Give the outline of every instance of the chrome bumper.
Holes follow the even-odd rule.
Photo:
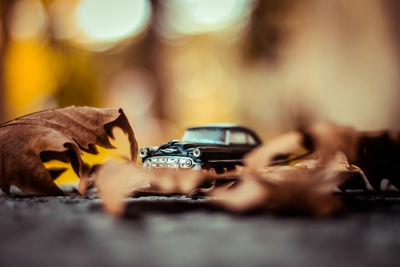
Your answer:
[[[143,164],[144,167],[148,169],[160,168],[179,169],[185,169],[200,170],[201,168],[201,164],[197,163],[195,163],[192,159],[188,157],[178,156],[154,156],[156,157],[151,157],[145,160]]]

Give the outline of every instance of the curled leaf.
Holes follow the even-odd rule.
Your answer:
[[[276,166],[266,166],[262,164],[251,164],[255,162],[261,157],[269,160],[284,139],[292,142],[292,138],[287,139],[278,138],[278,143],[262,147],[258,150],[248,156],[245,161],[249,166],[247,165],[240,169],[241,178],[239,183],[235,186],[225,191],[219,190],[213,192],[212,196],[216,198],[216,203],[232,210],[241,212],[255,210],[265,210],[271,212],[297,214],[327,215],[337,211],[340,207],[340,201],[333,195],[333,191],[336,186],[353,176],[359,174],[359,169],[351,167],[343,153],[337,152],[330,161],[325,162],[320,159],[310,159],[294,165]],[[267,148],[273,148],[272,152]],[[291,143],[288,147],[292,147]]]
[[[43,162],[54,160],[71,163],[72,167],[79,177],[85,179],[89,172],[89,166],[81,159],[82,151],[94,154],[98,153],[95,144],[107,148],[114,148],[110,142],[109,137],[113,138],[112,128],[119,127],[127,134],[130,142],[131,159],[136,161],[137,153],[137,143],[130,125],[122,110],[114,108],[101,109],[86,107],[69,107],[60,109],[48,110],[27,115],[0,125],[0,188],[8,195],[10,186],[14,185],[26,193],[31,193],[43,195],[60,195],[64,194],[53,181],[63,170],[48,170],[43,166]]]

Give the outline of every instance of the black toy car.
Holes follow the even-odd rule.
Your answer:
[[[185,132],[181,140],[173,140],[158,147],[148,147],[140,149],[140,156],[145,167],[149,169],[156,168],[166,168],[187,169],[191,168],[197,170],[205,169],[221,173],[235,168],[235,165],[242,165],[243,156],[261,144],[260,138],[251,130],[245,127],[233,124],[216,124],[212,125],[208,125],[188,128]]]

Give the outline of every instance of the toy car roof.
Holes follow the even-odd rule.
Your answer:
[[[195,126],[187,128],[189,130],[195,129],[212,128],[220,128],[225,129],[230,128],[228,129],[234,128],[238,129],[238,128],[242,129],[249,130],[249,128],[233,123],[212,123],[214,124],[210,124]]]

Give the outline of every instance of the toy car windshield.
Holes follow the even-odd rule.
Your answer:
[[[187,129],[182,138],[182,141],[186,142],[203,143],[210,143],[221,144],[225,143],[225,133],[226,132],[221,129],[205,129],[198,128],[200,129]]]

